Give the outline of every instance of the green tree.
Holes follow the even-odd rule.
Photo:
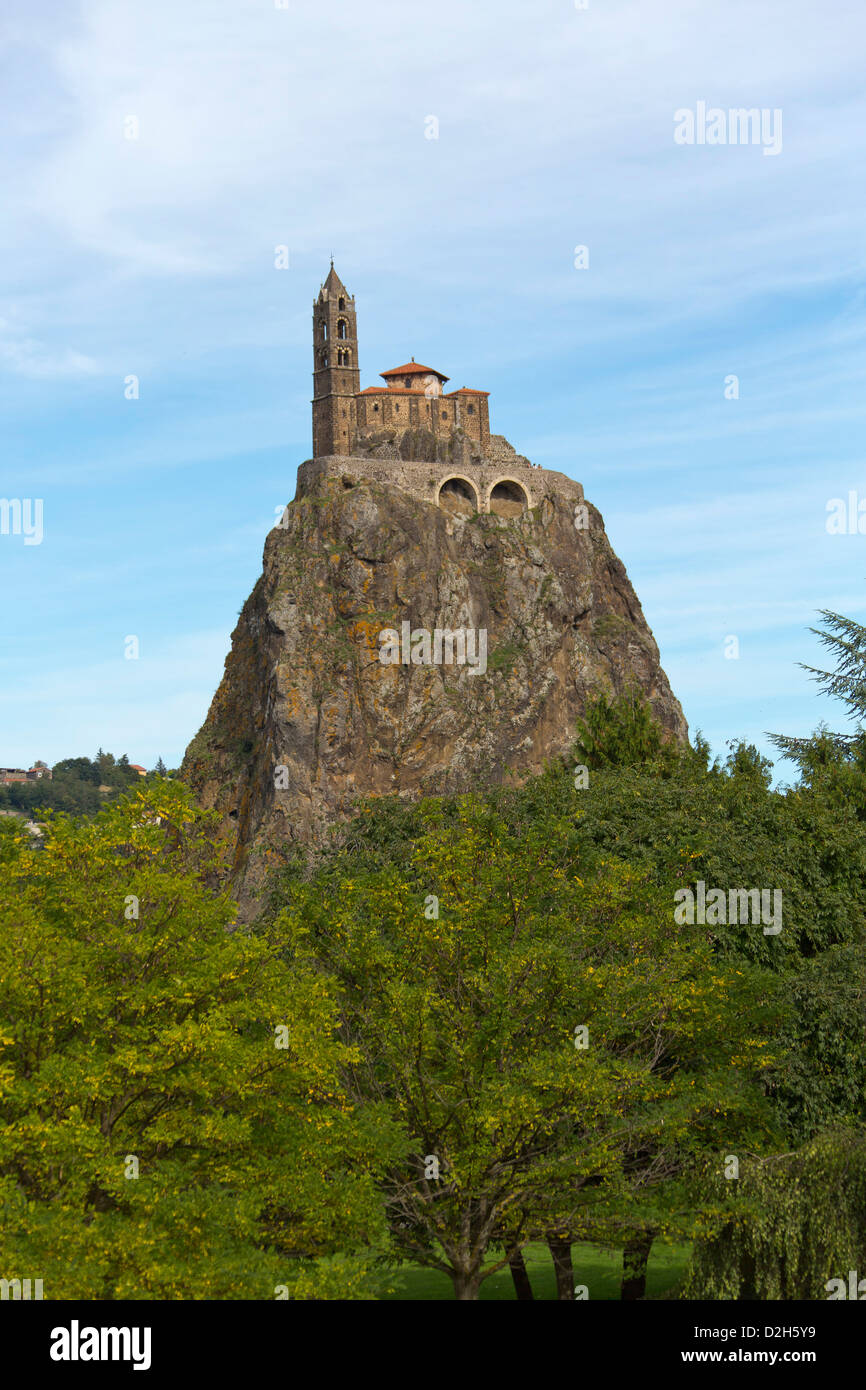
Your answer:
[[[841,701],[855,724],[854,730],[848,733],[832,733],[822,729],[823,741],[828,741],[838,750],[862,760],[866,749],[866,641],[866,627],[852,619],[829,610],[819,610],[825,627],[809,629],[836,658],[835,670],[827,671],[802,663],[801,667],[815,679],[823,693]],[[771,733],[770,738],[784,755],[798,761],[803,754],[809,755],[812,740]]]
[[[834,672],[806,666],[824,693],[841,700],[855,726],[849,733],[832,732],[822,723],[810,738],[770,735],[775,746],[798,767],[797,785],[767,799],[774,816],[780,868],[788,859],[794,886],[792,926],[812,912],[814,926],[795,937],[796,952],[785,962],[785,990],[790,1006],[779,1040],[781,1060],[768,1079],[774,1108],[797,1149],[761,1159],[747,1158],[737,1183],[717,1192],[720,1211],[727,1213],[720,1229],[697,1242],[684,1293],[685,1297],[785,1299],[825,1298],[833,1280],[845,1282],[848,1270],[862,1268],[866,1262],[866,1052],[863,1025],[866,996],[866,927],[864,923],[863,821],[866,817],[866,628],[844,616],[823,609],[824,629],[811,629],[837,660]]]
[[[785,982],[790,1008],[781,1039],[784,1060],[773,1074],[773,1099],[787,1133],[798,1144],[812,1139],[824,1129],[866,1124],[866,953],[862,942],[831,947],[807,962]]]
[[[750,781],[766,790],[770,787],[773,764],[771,760],[763,756],[753,744],[748,744],[742,740],[733,740],[728,743],[729,754],[725,764],[725,771],[732,779]]]
[[[215,867],[214,818],[198,811],[180,783],[158,782],[104,808],[93,820],[49,819],[44,850],[29,851],[21,834],[2,837],[4,866],[0,927],[0,1233],[6,1272],[36,1272],[49,1298],[272,1298],[283,1287],[294,1297],[366,1296],[373,1259],[385,1240],[385,1226],[375,1176],[402,1149],[398,1130],[373,1106],[357,1116],[338,1079],[355,1055],[337,1035],[338,1005],[326,979],[292,974],[267,931],[253,935],[235,925],[236,908],[228,896],[211,894],[201,880]]]
[[[295,969],[337,980],[344,1036],[360,1055],[347,1072],[347,1088],[359,1106],[383,1103],[413,1142],[411,1159],[393,1165],[384,1183],[394,1238],[404,1257],[448,1273],[458,1299],[476,1299],[481,1282],[534,1238],[566,1242],[601,1227],[630,1234],[651,1205],[656,1230],[673,1230],[673,1205],[658,1198],[662,1177],[680,1177],[697,1156],[745,1134],[753,1145],[763,1126],[756,1078],[769,1063],[768,978],[746,967],[724,969],[705,934],[676,927],[672,893],[624,865],[582,852],[573,817],[541,816],[515,834],[500,814],[471,797],[419,807],[416,833],[401,862],[360,868],[357,855],[327,862],[311,880],[297,878],[285,887],[286,907],[276,921]]]
[[[590,701],[584,715],[577,720],[577,738],[573,752],[574,761],[591,769],[650,764],[669,766],[684,758],[696,759],[699,764],[705,765],[709,747],[699,738],[694,749],[680,746],[667,735],[658,722],[649,704],[638,689],[630,688],[612,699],[603,694]]]
[[[836,1281],[835,1297],[848,1297],[848,1271],[866,1269],[866,1132],[838,1129],[821,1135],[795,1152],[745,1160],[736,1183],[714,1178],[719,1209],[727,1213],[726,1225],[715,1237],[698,1241],[682,1292],[684,1298],[782,1300],[827,1299],[834,1291],[830,1281]]]
[[[81,781],[95,785],[99,783],[99,764],[85,757],[61,759],[52,769],[53,778],[62,778]]]

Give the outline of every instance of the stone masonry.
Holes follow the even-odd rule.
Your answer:
[[[445,393],[446,375],[413,360],[381,374],[387,385],[360,389],[356,305],[334,269],[333,263],[313,308],[314,353],[313,457],[299,468],[298,491],[301,496],[326,477],[365,478],[397,486],[417,498],[463,516],[479,513],[515,516],[538,505],[544,492],[552,489],[576,504],[583,503],[583,488],[565,475],[534,466],[501,436],[489,434],[488,392],[466,387]]]

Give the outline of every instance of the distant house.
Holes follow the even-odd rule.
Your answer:
[[[134,764],[129,764],[130,768],[135,771],[141,776],[146,776],[146,770],[143,766]]]
[[[52,780],[52,772],[48,765],[41,760],[37,760],[29,770],[14,768],[0,768],[0,784],[8,784],[43,779]]]

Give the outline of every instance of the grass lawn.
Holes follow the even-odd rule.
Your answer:
[[[575,1283],[587,1285],[589,1300],[615,1300],[619,1298],[622,1256],[589,1244],[576,1244],[573,1248]],[[431,1301],[454,1299],[451,1280],[441,1272],[404,1264],[393,1271],[386,1291],[379,1297],[389,1300]],[[684,1271],[689,1255],[689,1247],[665,1245],[657,1243],[650,1258],[647,1285],[647,1296],[652,1299],[662,1296],[678,1282]],[[523,1253],[536,1299],[554,1301],[555,1297],[555,1281],[551,1259],[546,1245],[529,1245]],[[510,1273],[507,1267],[483,1282],[480,1293],[481,1300],[515,1300],[515,1293]]]

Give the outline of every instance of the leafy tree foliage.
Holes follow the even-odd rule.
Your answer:
[[[719,1205],[730,1213],[724,1238],[698,1242],[682,1296],[718,1299],[827,1299],[832,1290],[827,1288],[831,1280],[848,1281],[848,1270],[866,1271],[866,1134],[862,1128],[826,1132],[795,1152],[744,1161],[737,1182],[714,1178]]]
[[[742,1135],[753,1147],[768,1130],[754,1078],[769,1065],[771,978],[742,963],[735,972],[720,963],[705,932],[676,927],[671,896],[644,873],[593,853],[576,833],[574,815],[540,814],[513,829],[498,811],[474,797],[418,807],[417,834],[398,860],[360,870],[356,854],[326,863],[311,880],[289,883],[285,911],[276,919],[295,967],[338,981],[344,1034],[360,1056],[347,1072],[347,1087],[359,1106],[381,1102],[411,1137],[415,1154],[391,1168],[385,1183],[395,1240],[405,1257],[449,1273],[458,1299],[476,1298],[480,1283],[531,1238],[629,1232],[651,1205],[655,1231],[672,1232],[675,1204],[664,1181],[682,1177],[696,1156]]]
[[[833,947],[809,961],[785,983],[790,1008],[780,1038],[782,1060],[773,1077],[773,1099],[787,1133],[796,1143],[810,1139],[829,1126],[866,1124],[866,955],[862,943]]]
[[[372,1259],[385,1241],[385,1229],[375,1176],[401,1149],[401,1135],[374,1105],[357,1115],[338,1078],[356,1056],[337,1035],[338,1005],[327,980],[289,971],[271,935],[236,928],[234,903],[202,886],[216,865],[213,818],[197,810],[180,783],[154,782],[103,809],[93,820],[49,819],[44,850],[30,851],[25,836],[5,828],[0,838],[4,893],[0,911],[0,1235],[5,1271],[43,1277],[48,1298],[273,1298],[278,1288],[295,1297],[366,1296]]]
[[[737,921],[705,928],[702,940],[720,967],[735,971],[754,964],[774,973],[787,1003],[775,1037],[774,1062],[755,1085],[770,1101],[782,1151],[816,1142],[822,1134],[866,1124],[866,1050],[863,1027],[866,986],[866,845],[866,762],[856,741],[845,748],[822,730],[797,753],[800,776],[796,787],[770,789],[768,761],[746,742],[731,742],[725,763],[710,763],[708,747],[699,736],[694,749],[666,747],[660,733],[648,731],[645,709],[632,696],[590,708],[573,758],[590,768],[587,786],[567,766],[555,766],[518,789],[485,792],[483,802],[515,843],[530,843],[541,833],[589,882],[599,861],[619,859],[669,904],[675,889],[702,881],[709,887],[780,889],[783,897],[783,931],[767,937],[759,925]],[[593,1228],[588,1205],[581,1210],[582,1232],[635,1249],[657,1230],[673,1230],[672,1210],[705,1211],[699,1251],[712,1240],[727,1242],[727,1213],[698,1192],[684,1193],[686,1166],[638,1133],[634,1151],[622,1148],[617,1204],[595,1208],[599,1221]],[[427,828],[424,810],[396,801],[377,803],[339,835],[333,855],[349,857],[357,880],[387,871],[401,875]],[[459,838],[461,803],[455,797],[437,802],[439,819]],[[730,1132],[720,1142],[725,1152],[753,1152]],[[299,866],[286,874],[281,892],[304,876]]]
[[[574,761],[593,769],[652,762],[678,756],[676,748],[664,739],[663,733],[648,704],[637,690],[630,690],[612,700],[603,694],[590,704],[584,717],[578,719],[578,736],[574,750]]]
[[[812,629],[837,660],[834,672],[806,666],[824,693],[841,700],[854,724],[851,733],[832,732],[822,723],[810,738],[770,735],[777,748],[797,766],[798,782],[782,799],[796,832],[781,844],[804,856],[798,876],[829,929],[811,933],[800,941],[803,960],[793,964],[785,986],[792,1008],[780,1037],[783,1058],[771,1087],[776,1109],[798,1150],[764,1162],[748,1162],[723,1230],[697,1244],[687,1290],[711,1297],[826,1298],[829,1281],[866,1266],[866,935],[863,920],[862,826],[866,815],[866,628],[853,620],[823,609],[824,629]]]

